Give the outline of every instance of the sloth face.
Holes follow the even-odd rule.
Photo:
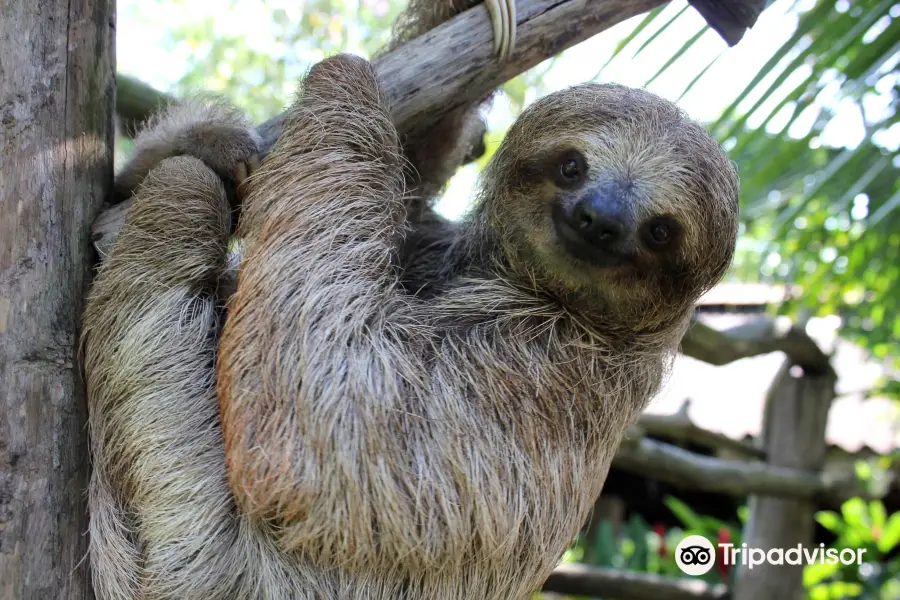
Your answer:
[[[658,256],[660,260],[677,255],[684,229],[677,216],[670,214],[641,214],[640,205],[648,201],[642,197],[641,185],[626,173],[609,173],[602,168],[592,168],[584,153],[574,148],[565,148],[525,163],[521,181],[523,187],[533,186],[541,202],[537,208],[544,213],[549,239],[545,249],[563,254],[582,269],[625,268],[651,256]]]
[[[681,306],[692,302],[721,278],[730,263],[737,235],[738,187],[734,169],[716,142],[701,128],[670,103],[645,91],[613,85],[588,84],[554,94],[532,105],[514,125],[486,171],[486,185],[491,201],[491,220],[513,261],[527,267],[535,278],[567,291],[586,292],[643,313],[665,303]]]

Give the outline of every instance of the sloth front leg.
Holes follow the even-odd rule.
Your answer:
[[[114,198],[117,203],[128,199],[145,179],[148,173],[165,159],[177,156],[190,156],[201,161],[218,175],[226,184],[226,191],[233,193],[258,163],[258,155],[261,144],[261,138],[245,114],[221,99],[190,99],[173,105],[160,114],[153,117],[145,124],[135,140],[135,148],[125,165],[115,177]]]
[[[204,164],[191,156],[167,158],[151,169],[139,189],[118,239],[101,267],[87,301],[82,338],[85,377],[87,386],[93,472],[90,484],[90,555],[98,599],[158,598],[191,600],[251,597],[240,591],[246,579],[245,554],[239,551],[237,525],[227,484],[214,383],[214,362],[219,311],[215,288],[225,263],[228,217],[226,194],[220,178]]]
[[[415,527],[415,515],[398,517],[381,507],[402,505],[403,499],[382,485],[377,456],[384,454],[385,421],[401,410],[403,386],[397,366],[416,359],[397,356],[396,340],[421,324],[406,317],[408,301],[397,292],[396,253],[404,228],[402,160],[397,135],[371,65],[358,57],[334,56],[316,65],[301,85],[297,100],[286,113],[283,134],[249,183],[239,233],[245,242],[244,259],[219,347],[217,384],[231,487],[241,511],[277,524],[279,541],[286,550],[300,550],[319,566],[354,568],[377,560],[394,561]]]

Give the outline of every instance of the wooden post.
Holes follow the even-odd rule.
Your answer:
[[[803,373],[800,367],[791,367],[787,360],[785,365],[776,377],[767,397],[763,430],[763,441],[769,462],[773,465],[818,471],[823,465],[827,448],[825,434],[829,409],[834,398],[836,378],[830,367],[820,374]],[[749,503],[750,514],[743,538],[749,548],[757,548],[767,551],[776,547],[786,551],[799,545],[811,549],[813,544],[815,499],[784,499],[766,496],[751,496]],[[750,568],[740,565],[733,596],[735,600],[802,600],[804,596],[802,579],[803,567],[786,564],[779,566],[764,564]]]
[[[0,596],[3,600],[92,599],[87,556],[86,486],[89,470],[85,396],[77,360],[78,321],[94,258],[89,229],[112,184],[114,85],[114,0],[4,0],[0,5]]]

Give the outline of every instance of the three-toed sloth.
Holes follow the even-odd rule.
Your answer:
[[[168,157],[149,169],[126,222],[94,285],[85,316],[84,350],[94,465],[90,491],[92,564],[98,596],[105,599],[522,600],[542,584],[580,527],[598,494],[624,431],[657,390],[688,323],[694,301],[723,275],[734,253],[739,190],[732,165],[709,135],[670,103],[642,90],[588,83],[539,99],[519,117],[486,168],[473,209],[460,223],[444,222],[431,212],[411,222],[406,158],[372,67],[362,59],[341,55],[320,63],[305,77],[274,150],[247,181],[239,230],[245,256],[223,328],[217,287],[226,262],[230,212],[222,178],[199,156]],[[244,148],[230,156],[233,163],[246,159]]]

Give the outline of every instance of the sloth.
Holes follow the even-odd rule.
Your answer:
[[[643,90],[587,83],[541,98],[522,113],[485,169],[473,209],[459,224],[439,223],[422,258],[431,270],[427,287],[413,289],[401,263],[409,232],[406,159],[374,71],[366,60],[340,55],[317,64],[302,83],[275,148],[246,182],[239,231],[246,254],[223,329],[216,290],[226,264],[229,217],[228,196],[218,172],[194,156],[166,158],[147,172],[122,231],[93,286],[84,320],[83,351],[94,465],[90,491],[92,569],[99,598],[215,599],[524,600],[546,579],[583,522],[600,490],[623,432],[658,389],[688,324],[695,299],[719,280],[732,260],[737,229],[738,183],[733,167],[713,138],[673,105]]]

